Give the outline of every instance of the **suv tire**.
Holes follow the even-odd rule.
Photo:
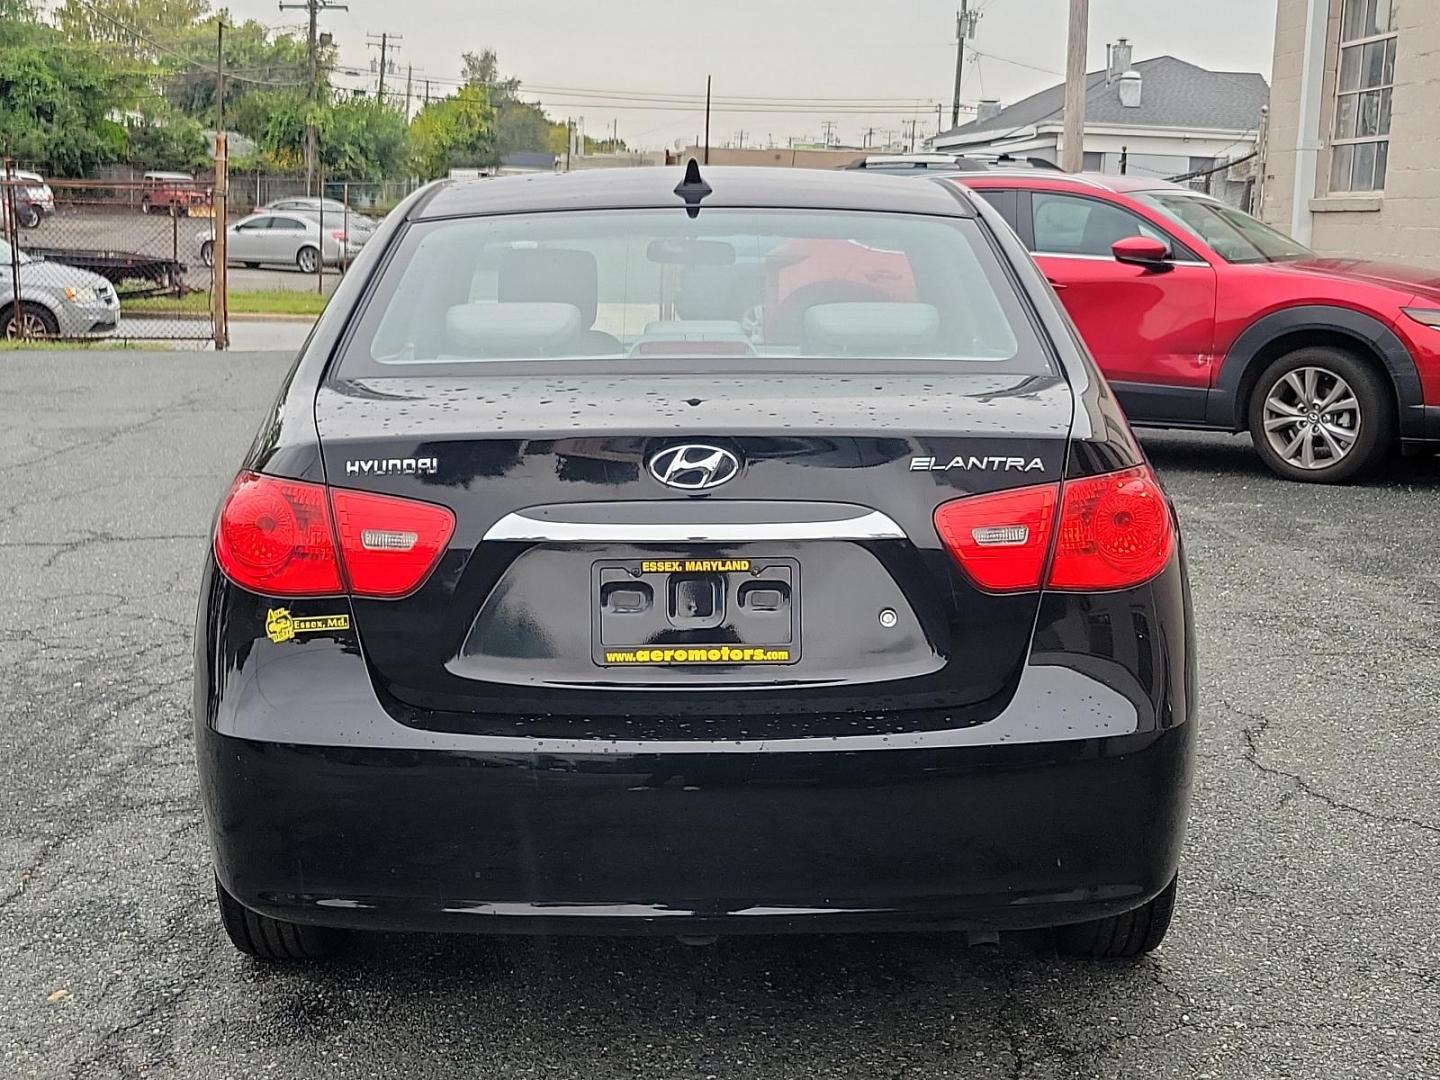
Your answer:
[[[1098,920],[1059,927],[1055,933],[1055,947],[1061,954],[1086,959],[1126,959],[1139,957],[1155,949],[1164,938],[1172,918],[1177,892],[1178,876],[1156,897],[1138,909]]]
[[[1276,475],[1289,480],[1312,483],[1344,483],[1366,475],[1381,464],[1394,446],[1396,421],[1393,389],[1386,378],[1371,366],[1348,351],[1327,347],[1306,347],[1276,359],[1262,371],[1251,394],[1247,412],[1248,427],[1259,456]]]
[[[217,878],[215,885],[222,926],[233,945],[242,952],[259,959],[273,961],[301,961],[322,959],[339,951],[348,939],[346,932],[338,929],[286,922],[253,912],[243,906],[226,891]]]

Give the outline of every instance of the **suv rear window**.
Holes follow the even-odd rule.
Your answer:
[[[416,223],[408,228],[361,315],[338,370],[342,378],[408,374],[412,365],[468,370],[493,360],[580,358],[826,357],[947,359],[1038,373],[1050,370],[1024,307],[977,223],[966,219],[821,210],[757,210],[714,208],[693,219],[673,209],[611,210],[450,219]]]

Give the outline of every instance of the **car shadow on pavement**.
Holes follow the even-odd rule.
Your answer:
[[[1137,434],[1149,459],[1162,476],[1171,470],[1229,477],[1250,478],[1287,487],[1299,487],[1275,476],[1263,463],[1254,450],[1248,435],[1168,431],[1163,432],[1141,429]],[[1405,456],[1396,454],[1373,475],[1351,486],[1384,488],[1407,487],[1440,487],[1440,457],[1431,452]]]
[[[696,948],[669,938],[555,938],[365,935],[348,956],[323,966],[283,969],[244,964],[256,1024],[298,1040],[334,1041],[342,1031],[363,1042],[365,1026],[383,1025],[382,1043],[406,1046],[415,1075],[467,1042],[531,1067],[573,1070],[578,1063],[595,1062],[589,1075],[675,1074],[689,1070],[715,1075],[796,1070],[794,1075],[828,1075],[868,1068],[890,1070],[902,1062],[944,1064],[966,1074],[1008,1062],[1004,1076],[1039,1060],[1100,1052],[1121,1040],[1179,1030],[1185,1002],[1166,986],[1161,962],[1151,958],[1129,963],[1087,963],[1059,958],[1038,939],[971,948],[960,933],[734,937]],[[738,1068],[747,1059],[764,1069]]]

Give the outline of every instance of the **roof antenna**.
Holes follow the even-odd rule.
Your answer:
[[[687,214],[692,219],[698,217],[701,201],[714,191],[701,175],[698,161],[692,157],[687,164],[684,177],[674,190],[675,194],[681,197],[687,203]]]

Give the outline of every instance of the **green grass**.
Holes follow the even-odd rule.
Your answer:
[[[125,351],[163,349],[170,347],[165,343],[144,343],[128,340],[99,340],[25,341],[0,338],[0,352],[15,351]]]
[[[312,292],[281,290],[259,290],[255,291],[231,291],[229,298],[229,312],[234,314],[320,315],[329,297]],[[182,297],[160,296],[122,299],[122,313],[135,315],[178,314],[204,315],[210,311],[211,298],[208,292],[195,292]]]

